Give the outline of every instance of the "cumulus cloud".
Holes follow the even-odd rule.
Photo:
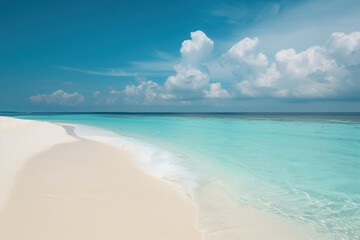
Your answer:
[[[143,81],[138,85],[129,85],[125,87],[124,94],[124,99],[127,103],[138,104],[143,104],[147,105],[149,104],[158,103],[162,101],[162,99],[166,98],[164,94],[162,93],[162,89],[160,85],[154,82],[150,81]]]
[[[209,72],[206,65],[212,58],[212,52],[214,47],[214,43],[206,34],[201,31],[195,31],[190,34],[191,39],[183,41],[180,51],[181,56],[177,64],[174,65],[175,74],[168,77],[163,85],[161,85],[151,81],[143,80],[137,85],[132,84],[125,87],[123,94],[123,98],[125,102],[132,103],[152,104],[153,103],[165,103],[168,101],[183,103],[188,103],[190,99],[213,98],[224,98],[229,96],[228,92],[221,88],[221,83],[210,83],[210,79]]]
[[[276,82],[281,76],[280,72],[276,70],[276,64],[274,63],[268,68],[267,68],[265,73],[260,73],[258,78],[256,79],[255,84],[256,86],[263,87],[271,87],[276,84]]]
[[[176,74],[175,76],[170,76],[165,83],[165,86],[168,90],[173,91],[192,91],[194,92],[200,89],[202,89],[206,88],[209,84],[209,75],[206,73],[195,67],[188,65],[184,65],[180,64],[175,66]]]
[[[217,82],[218,83],[214,83],[210,84],[210,89],[208,90],[204,90],[204,93],[207,98],[226,98],[230,97],[230,95],[227,90],[221,88],[221,83]]]
[[[167,96],[175,97],[180,99],[189,98],[216,97],[225,97],[226,95],[221,88],[221,84],[216,84],[214,85],[210,83],[210,79],[209,72],[205,64],[210,61],[214,47],[214,43],[206,34],[201,31],[196,31],[191,33],[191,39],[184,41],[180,50],[181,56],[180,63],[174,66],[176,74],[168,77],[165,83],[165,88],[168,92]]]
[[[176,91],[180,92],[189,91],[195,92],[202,89],[206,88],[209,84],[209,78],[206,67],[204,64],[208,59],[212,52],[214,44],[212,40],[205,35],[202,31],[191,32],[191,39],[183,42],[180,50],[181,56],[180,63],[175,65],[174,68],[176,72],[176,75],[171,76],[165,81],[165,86],[168,91]]]
[[[58,90],[48,95],[46,94],[40,94],[33,96],[30,97],[30,100],[34,103],[41,103],[59,105],[69,106],[73,106],[81,103],[85,101],[85,97],[80,94],[76,92],[72,93],[67,93],[62,90]]]
[[[333,33],[325,46],[312,46],[302,52],[296,52],[293,48],[279,50],[271,60],[258,49],[259,38],[245,38],[236,43],[224,54],[220,57],[213,57],[214,42],[201,31],[191,32],[191,39],[184,41],[180,50],[181,56],[179,63],[174,66],[176,74],[168,77],[163,85],[148,81],[143,81],[138,85],[130,85],[125,88],[124,95],[127,102],[136,102],[148,104],[164,102],[168,100],[187,101],[194,99],[208,98],[255,97],[292,98],[334,98],[343,96],[351,92],[356,92],[360,87],[358,76],[360,60],[360,32],[354,32],[349,34],[341,33]],[[220,78],[227,72],[232,72],[233,88],[223,89],[220,82],[211,81],[216,72],[222,72],[215,77]],[[207,66],[211,66],[213,71],[208,71]]]
[[[223,58],[227,64],[228,69],[232,69],[232,71],[234,82],[234,87],[239,91],[238,95],[248,97],[255,97],[261,92],[263,92],[265,87],[271,87],[278,78],[280,74],[277,70],[275,64],[271,64],[269,68],[269,61],[267,57],[264,53],[260,52],[258,48],[259,40],[257,37],[251,38],[246,37],[235,44],[223,55]]]
[[[99,97],[96,98],[96,105],[103,105],[126,104],[138,104],[147,105],[154,104],[165,103],[164,100],[169,98],[169,97],[164,90],[164,87],[152,81],[140,78],[142,79],[138,79],[139,84],[132,84],[128,85],[122,90],[115,89],[111,89],[108,93],[103,94]]]
[[[343,65],[347,66],[352,65],[356,65],[360,64],[360,32],[354,32],[347,34],[340,32],[334,32],[331,36],[328,42],[327,47],[329,55],[333,58],[336,59],[337,63]]]
[[[281,50],[276,53],[275,57],[279,65],[283,67],[283,72],[289,74],[294,75],[295,78],[305,78],[310,74],[317,71],[325,72],[335,67],[336,68],[338,67],[335,60],[327,57],[326,53],[326,49],[318,46],[314,46],[309,48],[302,52],[296,53],[294,49]]]
[[[136,75],[136,83],[128,85],[121,89],[113,89],[106,93],[94,92],[93,96],[97,104],[190,104],[196,100],[234,98],[234,99],[263,97],[278,98],[318,99],[353,98],[359,98],[360,86],[360,32],[345,33],[333,32],[325,46],[311,46],[303,51],[298,52],[292,48],[279,50],[275,55],[268,57],[259,50],[259,38],[245,38],[236,43],[223,54],[217,56],[213,53],[214,43],[203,31],[196,31],[191,33],[190,39],[183,41],[180,51],[180,57],[174,67],[175,73],[165,79],[163,84],[158,83]],[[49,95],[41,94],[30,97],[31,101],[67,105],[74,105],[84,101],[84,97],[77,93],[69,94],[59,90]],[[222,87],[222,81],[228,81],[229,77],[233,86],[226,89]]]
[[[233,63],[235,84],[241,95],[249,97],[265,96],[285,98],[335,98],[344,96],[360,88],[360,83],[358,77],[360,58],[359,50],[360,48],[360,32],[354,32],[349,34],[341,33],[333,33],[326,46],[313,46],[301,52],[296,52],[293,48],[280,50],[276,53],[274,62],[268,67],[267,58],[260,53],[253,53],[246,55],[246,51],[253,51],[254,47],[257,43],[257,39],[245,39],[236,44],[227,52],[227,56],[231,56],[233,60],[237,60],[237,63]],[[238,45],[239,47],[235,52],[234,47]],[[239,67],[239,62],[242,63]]]
[[[230,48],[226,54],[226,56],[232,60],[237,63],[245,63],[250,65],[263,66],[267,66],[268,64],[268,60],[265,54],[261,53],[262,52],[257,53],[257,46],[259,41],[260,40],[256,37],[252,39],[247,37],[240,41]]]
[[[327,55],[327,49],[317,46],[309,48],[302,52],[296,53],[294,49],[282,50],[276,53],[275,57],[283,77],[277,87],[288,91],[288,96],[299,97],[331,97],[336,95],[336,87],[339,83],[339,81],[345,73],[342,68],[339,67],[336,61]]]
[[[193,66],[195,66],[204,63],[211,54],[214,47],[214,45],[213,41],[209,38],[208,38],[204,32],[197,30],[199,31],[192,32],[191,34],[191,38],[192,39],[183,41],[180,51],[182,58],[182,64],[189,64]]]

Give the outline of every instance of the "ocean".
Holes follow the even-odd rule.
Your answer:
[[[173,181],[186,193],[191,195],[199,213],[198,226],[204,231],[213,231],[215,226],[227,226],[217,231],[229,236],[237,224],[232,215],[236,214],[237,203],[248,206],[261,212],[273,214],[287,221],[314,228],[318,233],[324,234],[324,239],[360,239],[360,113],[354,113],[181,113],[78,113],[74,114],[64,113],[10,113],[9,115],[19,118],[83,125],[75,129],[76,134],[83,137],[114,144],[130,150],[134,150],[136,154],[135,164],[151,175]],[[235,204],[228,204],[230,198]]]

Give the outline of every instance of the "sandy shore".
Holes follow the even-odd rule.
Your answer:
[[[144,173],[133,165],[130,154],[116,147],[94,141],[77,138],[68,134],[64,128],[55,124],[0,117],[0,239],[13,240],[52,240],[129,239],[154,239],[158,240],[183,239],[201,239],[201,234],[195,227],[195,217],[194,208],[190,200],[178,192],[167,183],[156,179]]]

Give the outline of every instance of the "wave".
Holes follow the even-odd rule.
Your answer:
[[[180,165],[181,159],[175,156],[175,154],[169,151],[150,143],[144,142],[137,139],[120,135],[114,132],[98,128],[82,125],[75,125],[75,134],[79,137],[101,142],[110,144],[121,148],[132,153],[134,157],[135,164],[147,173],[157,178],[159,178],[173,182],[177,184],[185,194],[190,194],[198,185],[198,178],[197,174],[188,169]]]
[[[299,239],[290,237],[288,233],[294,233],[307,239],[326,239],[314,232],[312,228],[292,223],[287,221],[285,222],[277,216],[269,213],[260,212],[240,203],[233,198],[226,186],[218,179],[198,173],[191,169],[183,166],[184,160],[175,153],[151,143],[118,134],[118,133],[100,128],[92,127],[84,125],[75,125],[74,133],[79,137],[109,144],[119,147],[127,151],[131,152],[134,157],[135,165],[147,173],[157,178],[163,179],[175,183],[179,190],[185,194],[190,195],[196,210],[196,225],[203,234],[205,239],[209,240],[222,239],[237,239],[244,236],[244,232],[248,229],[256,228],[260,233],[256,237],[272,235],[279,237],[274,239]],[[276,231],[271,231],[268,229],[276,229]]]

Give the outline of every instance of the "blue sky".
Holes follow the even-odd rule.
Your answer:
[[[0,110],[33,111],[360,111],[360,1],[354,1],[192,1],[64,1],[2,1],[0,12],[1,43],[0,48]]]

